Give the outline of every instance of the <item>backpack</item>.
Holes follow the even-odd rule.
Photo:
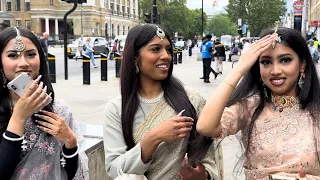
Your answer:
[[[83,47],[83,51],[86,51],[86,44],[84,44]]]

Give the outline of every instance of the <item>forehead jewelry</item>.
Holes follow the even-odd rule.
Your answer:
[[[13,45],[13,49],[18,52],[17,53],[19,56],[21,52],[22,51],[25,49],[25,45],[23,41],[21,36],[20,35],[19,30],[15,27],[14,27],[17,33],[16,40]]]
[[[158,37],[162,40],[165,38],[165,33],[160,27],[156,26],[157,28],[156,33]]]
[[[276,45],[276,43],[281,43],[281,36],[279,36],[277,35],[275,39],[272,43],[272,48],[274,49]],[[276,25],[275,32],[273,33],[277,33],[278,28]]]

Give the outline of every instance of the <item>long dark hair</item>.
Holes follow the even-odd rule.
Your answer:
[[[47,87],[47,94],[52,93],[52,102],[43,109],[52,112],[53,110],[52,105],[54,101],[54,93],[52,85],[50,80],[48,67],[47,64],[44,53],[41,46],[39,41],[35,35],[33,33],[26,29],[19,29],[20,36],[30,39],[37,48],[38,54],[39,52],[40,64],[39,75],[42,75],[41,80]],[[11,101],[8,88],[4,88],[3,86],[4,82],[2,76],[0,79],[0,134],[1,134],[5,131],[7,127],[12,114],[11,109]],[[3,51],[8,42],[13,39],[16,38],[17,34],[16,29],[12,27],[8,28],[7,28],[1,32],[0,33],[0,54],[3,54]],[[0,55],[0,69],[3,73],[2,57]]]
[[[318,138],[319,134],[320,121],[319,117],[320,105],[320,90],[319,81],[315,66],[310,53],[306,42],[299,32],[295,30],[288,28],[279,28],[277,32],[280,37],[281,35],[281,43],[287,46],[297,53],[300,63],[305,63],[305,81],[302,88],[299,92],[298,97],[300,101],[301,108],[309,112],[313,119],[313,128],[314,138],[316,142],[316,152],[318,152],[318,146],[319,142]],[[259,81],[261,77],[260,72],[259,60],[258,59],[254,65],[251,68],[241,81],[233,93],[227,105],[228,106],[232,105],[238,102],[244,104],[248,98],[254,95],[258,95],[260,100],[255,110],[251,119],[246,133],[247,135],[246,153],[245,155],[248,159],[248,154],[250,146],[250,141],[255,122],[261,113],[264,107],[266,102],[271,102],[271,90],[267,88],[268,99],[265,97],[263,87],[263,82]],[[266,30],[261,33],[261,38],[274,32],[274,30]],[[318,161],[320,164],[319,158],[319,154],[317,154]]]
[[[140,25],[133,28],[129,31],[126,41],[123,54],[123,59],[121,65],[121,75],[120,79],[122,102],[121,118],[123,135],[127,146],[128,151],[136,145],[133,138],[133,125],[136,112],[140,104],[138,97],[138,91],[140,88],[140,80],[138,75],[136,75],[135,68],[135,57],[139,57],[139,50],[149,42],[156,34],[157,27],[154,25],[147,24],[145,25]],[[164,100],[178,113],[183,109],[185,109],[184,115],[192,117],[195,121],[196,124],[198,117],[195,109],[191,103],[183,86],[179,80],[172,76],[173,66],[173,61],[171,61],[169,72],[167,77],[162,82],[162,87],[164,91]],[[195,124],[192,128],[188,142],[187,151],[190,163],[193,164],[197,162],[203,158],[212,143],[212,139],[207,137],[201,136],[196,130]],[[171,39],[167,32],[165,32],[166,37],[173,48]],[[170,50],[171,56],[173,58],[173,50]]]

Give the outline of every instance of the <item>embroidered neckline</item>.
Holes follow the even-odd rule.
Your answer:
[[[143,98],[139,93],[138,95],[138,99],[139,97],[140,102],[145,102],[143,103],[151,104],[159,102],[163,97],[164,95],[164,91],[162,91],[156,98],[152,99],[147,99]]]
[[[272,95],[271,100],[273,104],[272,109],[272,110],[280,112],[283,112],[283,109],[286,108],[291,108],[295,106],[297,104],[299,104],[299,101],[297,97],[291,96],[276,96]]]

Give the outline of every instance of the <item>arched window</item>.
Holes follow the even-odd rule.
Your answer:
[[[120,35],[120,25],[118,25],[117,28],[117,35]]]

